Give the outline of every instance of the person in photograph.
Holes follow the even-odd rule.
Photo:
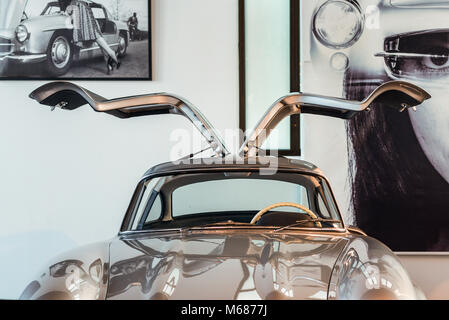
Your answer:
[[[97,21],[94,17],[93,13],[87,2],[80,0],[59,0],[61,11],[66,11],[72,18],[74,28],[73,31],[73,39],[75,44],[79,44],[85,41],[95,41],[99,46],[103,52],[105,58],[107,74],[110,75],[115,68],[119,69],[121,64],[115,51],[110,48],[103,36]]]
[[[432,99],[417,108],[417,112],[409,111],[404,114],[384,106],[374,106],[370,112],[361,114],[348,122],[347,129],[349,140],[353,150],[350,154],[352,173],[352,202],[356,224],[371,236],[381,240],[394,250],[407,251],[449,251],[449,139],[449,109],[447,105],[447,85],[449,81],[449,32],[431,32],[421,35],[411,37],[409,43],[402,39],[402,48],[404,52],[422,53],[413,58],[402,58],[394,65],[404,81],[415,81],[432,95]],[[372,92],[375,86],[360,86],[360,76],[347,71],[345,78],[345,99],[362,100]],[[370,78],[368,73],[365,78]]]
[[[135,12],[134,11],[133,16],[130,17],[127,22],[129,30],[131,40],[136,40],[138,31],[138,22],[137,13]]]

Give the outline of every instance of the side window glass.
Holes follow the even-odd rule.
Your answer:
[[[155,191],[155,187],[159,179],[156,178],[146,181],[142,191],[142,194],[138,204],[136,207],[132,225],[130,230],[136,230],[141,222],[146,220],[147,216],[145,216],[146,212],[145,212],[148,203],[154,202],[154,196],[152,200],[151,195],[158,191]]]
[[[140,210],[139,218],[136,226],[138,230],[143,228],[146,223],[158,220],[161,216],[162,212],[162,199],[159,192],[153,189],[149,195],[146,201],[142,203]]]
[[[144,223],[146,223],[158,220],[161,216],[162,212],[162,200],[160,194],[161,193],[154,193],[149,201],[153,200],[153,203],[148,203],[148,209],[147,207],[148,213]]]
[[[323,199],[320,193],[317,193],[318,201],[318,208],[321,214],[324,218],[331,218],[331,215],[327,208]]]
[[[98,8],[94,7],[93,9],[92,7],[92,11],[95,19],[104,19],[106,18],[104,10],[102,8]]]

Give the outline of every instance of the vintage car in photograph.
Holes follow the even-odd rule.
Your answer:
[[[56,258],[41,270],[36,270],[37,277],[24,290],[21,299],[273,299],[423,299],[423,294],[412,282],[395,254],[380,242],[354,227],[345,225],[328,181],[317,166],[305,161],[265,155],[261,148],[276,125],[289,115],[305,113],[347,119],[368,111],[372,103],[381,100],[383,104],[398,111],[414,108],[431,97],[423,90],[407,82],[393,81],[381,86],[361,102],[308,94],[295,93],[282,97],[271,106],[253,131],[249,134],[238,152],[231,154],[218,134],[198,109],[182,98],[164,93],[126,97],[109,100],[69,82],[54,82],[43,85],[30,94],[31,98],[54,109],[73,110],[88,103],[94,110],[122,118],[169,114],[180,115],[192,122],[206,140],[208,149],[182,158],[177,161],[160,164],[147,171],[137,185],[117,236],[112,239],[73,250]]]
[[[10,63],[22,65],[33,63],[44,63],[46,71],[52,76],[61,76],[67,73],[74,61],[101,56],[102,52],[95,41],[87,41],[80,46],[73,43],[73,26],[70,16],[60,10],[59,1],[52,1],[48,2],[39,16],[27,17],[26,8],[28,1],[22,0],[15,1],[0,1],[1,6],[2,20],[0,24],[0,63]],[[86,1],[91,8],[105,39],[112,49],[122,57],[126,55],[129,39],[128,27],[125,22],[114,20],[111,14],[103,5],[90,1]]]

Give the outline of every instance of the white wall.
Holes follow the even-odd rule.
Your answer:
[[[427,299],[440,300],[449,300],[449,255],[445,253],[422,254],[418,253],[397,253],[402,263],[407,270],[414,283],[423,291]]]
[[[170,140],[170,132],[175,128],[192,128],[184,118],[173,116],[159,116],[122,120],[103,114],[95,113],[87,107],[70,112],[60,111],[51,112],[28,98],[28,94],[44,82],[16,82],[0,81],[1,110],[0,123],[0,214],[0,298],[17,298],[30,279],[34,277],[40,266],[53,256],[72,247],[113,237],[117,232],[138,178],[151,166],[169,159],[170,147],[176,143]],[[237,0],[153,0],[153,65],[155,82],[84,82],[80,84],[108,98],[120,96],[165,91],[183,96],[201,108],[206,117],[219,129],[238,127],[238,20]]]

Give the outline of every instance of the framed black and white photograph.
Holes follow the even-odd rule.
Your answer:
[[[151,0],[0,0],[0,79],[7,80],[66,79],[77,80],[152,80],[151,27]]]
[[[348,219],[370,235],[382,241],[395,251],[447,251],[449,247],[449,160],[447,90],[449,75],[449,1],[364,0],[354,1],[330,0],[301,0],[301,91],[361,101],[380,85],[393,80],[407,81],[425,89],[433,98],[425,102],[420,109],[399,113],[380,104],[371,111],[351,120],[342,128],[339,142],[332,145],[334,152],[338,146],[348,160],[347,175],[349,198],[341,201],[349,211]]]

